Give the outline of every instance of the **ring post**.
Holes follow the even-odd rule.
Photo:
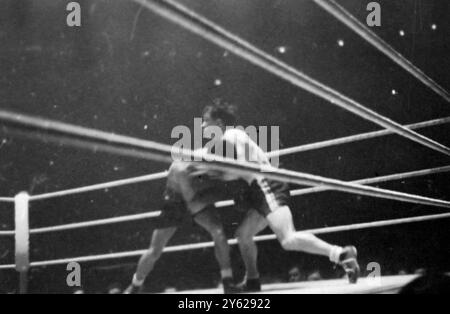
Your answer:
[[[24,294],[27,293],[28,274],[28,270],[30,266],[29,255],[29,196],[26,192],[22,192],[15,196],[15,260],[16,270],[20,275],[20,280],[19,284],[20,290],[20,294]]]

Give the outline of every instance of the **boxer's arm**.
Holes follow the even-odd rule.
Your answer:
[[[266,154],[244,131],[237,129],[227,130],[222,138],[222,141],[217,143],[223,147],[216,147],[214,153],[220,156],[235,159],[239,161],[253,162],[259,164],[269,165],[269,160],[266,155]],[[241,175],[231,171],[225,171],[214,170],[208,167],[207,163],[197,162],[192,167],[194,170],[189,174],[198,176],[203,175],[213,179],[218,179],[226,181],[231,181],[239,179],[243,179],[249,182],[257,178],[257,175]]]

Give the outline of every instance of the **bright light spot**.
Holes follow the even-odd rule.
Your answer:
[[[148,130],[148,125],[145,125],[144,128],[144,130]]]
[[[405,37],[405,31],[401,30],[399,31],[399,35],[403,37],[404,35]]]
[[[216,79],[214,82],[215,87],[216,86],[218,86],[222,85],[222,81],[220,79]]]
[[[394,96],[398,94],[398,93],[394,88],[391,92],[393,96],[394,94]]]
[[[281,47],[277,47],[277,51],[281,54],[285,54],[287,51],[287,47],[283,46],[279,46]]]
[[[117,166],[115,166],[114,169],[114,171],[118,171],[121,169]]]
[[[431,27],[432,30],[437,30],[437,25],[436,24],[432,24]]]
[[[338,44],[340,47],[344,47],[345,43],[344,40],[340,39],[339,41],[338,39]]]
[[[50,161],[49,164],[51,166],[55,165],[54,164],[54,161]]]

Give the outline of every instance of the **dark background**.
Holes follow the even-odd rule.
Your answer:
[[[238,104],[242,125],[279,126],[282,145],[289,147],[374,130],[378,127],[293,86],[251,65],[128,1],[100,0],[79,1],[82,8],[82,28],[66,27],[66,0],[1,0],[0,5],[0,108],[165,143],[173,143],[170,130],[177,125],[191,125],[205,105],[217,98]],[[399,123],[407,124],[448,116],[450,108],[447,103],[312,2],[303,0],[182,0],[186,5],[304,72]],[[33,142],[0,134],[0,196],[12,196],[23,190],[35,194],[163,171],[167,165]],[[344,180],[350,180],[447,165],[448,157],[397,136],[388,137],[283,157],[281,161],[286,168]],[[378,1],[382,7],[382,26],[373,30],[447,90],[450,85],[448,1],[401,0],[397,1]],[[342,245],[352,243],[359,248],[363,269],[370,262],[380,262],[383,274],[394,274],[402,270],[411,272],[418,268],[449,270],[448,220],[328,235],[322,238]],[[31,210],[31,228],[159,210],[164,181],[159,181],[33,203]],[[297,228],[312,228],[443,212],[436,208],[330,192],[294,198],[294,213]],[[142,249],[147,246],[154,226],[150,220],[31,237],[31,260],[40,260]],[[165,254],[148,281],[148,289],[158,291],[170,286],[180,289],[214,286],[218,279],[218,269],[211,250]],[[259,244],[261,273],[266,281],[285,281],[290,267],[299,265],[304,276],[318,269],[326,279],[339,276],[326,259],[282,251],[275,241]],[[88,291],[103,291],[113,282],[128,284],[137,258],[83,264],[83,284]],[[449,196],[448,173],[380,185],[384,188],[445,199]],[[33,292],[68,292],[64,266],[32,269],[30,288]],[[179,244],[210,240],[198,227],[185,226],[170,243]],[[362,21],[366,20],[368,0],[340,0],[341,4]],[[3,236],[0,240],[0,264],[14,263],[13,239]],[[419,132],[449,146],[449,125],[419,130]],[[0,203],[0,229],[14,229],[12,204]],[[3,270],[0,274],[0,290],[7,292],[16,289],[16,273]],[[233,259],[238,277],[244,273],[238,252],[234,248]],[[227,212],[226,221],[231,236],[237,217]]]

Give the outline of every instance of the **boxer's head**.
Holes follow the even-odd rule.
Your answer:
[[[206,106],[203,111],[203,120],[202,127],[205,128],[209,126],[217,126],[223,129],[228,126],[235,126],[237,120],[236,111],[236,107],[227,103],[216,101],[211,105]]]

